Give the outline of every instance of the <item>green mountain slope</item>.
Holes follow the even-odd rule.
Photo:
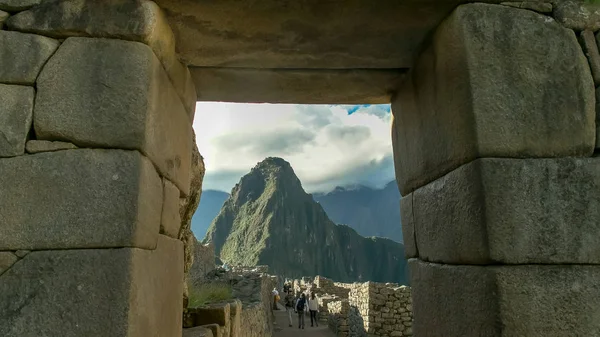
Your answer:
[[[267,158],[252,169],[250,173],[244,176],[236,186],[209,228],[203,243],[214,242],[217,254],[225,262],[235,265],[251,265],[267,264],[272,272],[291,277],[310,275],[321,275],[344,282],[359,281],[397,282],[406,283],[405,266],[402,244],[387,239],[362,237],[349,227],[336,225],[329,219],[321,206],[308,194],[303,190],[300,182],[289,163],[279,158]]]

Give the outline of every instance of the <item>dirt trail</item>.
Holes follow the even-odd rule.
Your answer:
[[[289,327],[288,317],[286,311],[281,306],[281,310],[274,311],[275,314],[276,330],[274,337],[298,337],[302,336],[307,337],[335,337],[334,333],[329,330],[326,322],[319,322],[319,327],[310,327],[310,316],[306,313],[305,320],[305,330],[298,329],[298,318],[297,314],[293,314],[292,317],[293,322],[292,327]]]

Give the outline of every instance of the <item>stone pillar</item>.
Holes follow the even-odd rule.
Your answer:
[[[75,0],[41,1],[0,1],[0,53],[0,238],[0,337],[74,337],[89,336],[166,337],[181,336],[183,277],[183,245],[179,238],[180,224],[179,201],[189,193],[195,92],[188,70],[176,59],[173,35],[159,7],[151,1],[97,1]]]
[[[393,100],[393,136],[397,180],[403,196],[401,203],[403,230],[413,289],[414,333],[417,337],[442,336],[528,336],[600,336],[600,159],[593,156],[596,145],[595,87],[589,64],[578,42],[579,30],[569,24],[577,21],[583,11],[574,10],[558,21],[546,14],[523,8],[486,4],[469,4],[458,7],[436,30]],[[520,6],[546,12],[549,5]]]

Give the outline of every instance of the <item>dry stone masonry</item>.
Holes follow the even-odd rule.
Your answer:
[[[348,284],[335,282],[322,276],[316,276],[313,281],[303,279],[293,281],[304,286],[299,291],[309,294],[313,292],[317,295],[320,307],[319,315],[321,320],[326,320],[330,330],[334,332],[336,336],[345,337],[392,336],[413,336],[412,327],[413,320],[411,290],[409,286],[401,286],[397,284],[368,282]]]
[[[600,26],[600,6],[559,0],[553,4],[517,5],[468,4],[460,6],[442,22],[418,58],[393,100],[393,139],[397,180],[403,195],[401,203],[406,251],[409,261],[414,305],[414,335],[419,336],[529,336],[600,336],[599,306],[600,296],[600,247],[597,243],[600,192],[597,175],[599,162],[594,153],[598,147],[596,102],[600,65],[597,39]]]
[[[184,309],[183,325],[185,332],[200,327],[206,328],[213,323],[213,335],[219,337],[270,337],[273,333],[274,318],[272,312],[272,301],[271,292],[277,282],[277,277],[243,267],[239,267],[234,270],[227,271],[217,268],[204,277],[207,281],[225,283],[231,285],[234,300],[221,303],[208,304],[195,308]]]
[[[178,237],[181,224],[179,209],[180,198],[189,195],[192,148],[192,121],[195,102],[195,90],[185,66],[176,60],[173,35],[159,7],[151,1],[133,1],[123,7],[102,3],[102,11],[88,11],[91,1],[0,0],[0,27],[9,30],[0,30],[0,182],[0,326],[0,336],[10,337],[47,336],[51,337],[88,336],[181,336],[184,259],[182,242]]]
[[[351,285],[305,280],[296,284],[297,291],[319,291],[332,329],[340,336],[410,336],[563,337],[600,335],[600,246],[597,241],[600,201],[598,169],[600,94],[600,6],[586,2],[565,0],[487,4],[453,0],[428,2],[354,0],[340,16],[336,3],[320,1],[287,2],[267,0],[253,6],[239,1],[119,0],[0,0],[0,277],[0,337],[68,337],[91,336],[134,337],[181,337],[184,275],[190,271],[195,251],[189,223],[199,201],[205,167],[194,141],[192,126],[196,99],[262,102],[340,103],[393,103],[392,139],[397,180],[401,194],[403,233],[413,288],[368,283]],[[270,291],[277,278],[261,277],[241,284],[258,292],[255,299],[225,304],[223,324],[210,324],[185,334],[220,337],[238,333],[251,337],[271,334]]]

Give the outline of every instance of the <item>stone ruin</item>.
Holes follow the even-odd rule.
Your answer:
[[[316,293],[319,304],[319,320],[327,322],[330,330],[340,337],[394,336],[412,336],[413,313],[412,306],[411,287],[390,283],[378,283],[374,282],[356,283],[351,284],[336,282],[321,276],[316,276],[313,281],[307,281],[307,278],[291,281],[298,285],[297,292],[308,294]]]
[[[197,307],[184,309],[183,316],[183,329],[184,336],[195,337],[201,332],[208,335],[207,329],[213,337],[272,337],[274,326],[274,319],[272,311],[272,299],[271,292],[277,283],[277,277],[260,272],[253,268],[244,267],[232,268],[227,271],[220,268],[214,269],[205,276],[204,281],[225,283],[231,286],[233,299],[228,301],[204,305]]]
[[[394,164],[401,195],[403,235],[410,270],[414,311],[413,332],[420,337],[491,336],[565,337],[600,335],[600,219],[600,166],[596,100],[600,78],[600,9],[595,4],[565,0],[501,3],[470,3],[466,0],[239,1],[135,0],[0,0],[0,279],[0,337],[50,336],[178,337],[181,333],[184,281],[193,253],[186,221],[199,197],[201,156],[194,147],[192,125],[197,100],[243,102],[353,104],[391,103]],[[180,212],[180,201],[189,199],[190,208]]]

